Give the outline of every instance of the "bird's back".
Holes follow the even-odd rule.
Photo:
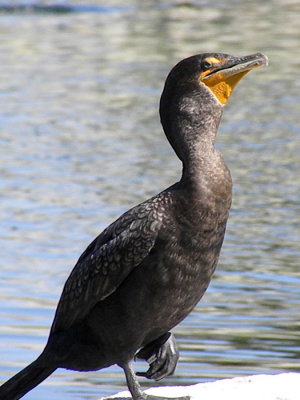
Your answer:
[[[215,203],[210,207],[201,191],[196,193],[184,183],[179,182],[151,199],[142,203],[128,211],[106,229],[84,252],[67,281],[61,297],[52,329],[52,336],[57,337],[60,331],[64,331],[63,336],[69,341],[68,337],[82,336],[81,342],[89,344],[92,354],[83,362],[82,358],[76,360],[77,351],[71,356],[63,355],[61,359],[72,360],[71,365],[65,360],[65,367],[76,369],[95,369],[132,359],[137,349],[155,339],[175,326],[191,311],[203,295],[215,269],[223,240],[228,213],[228,209],[217,210]]]

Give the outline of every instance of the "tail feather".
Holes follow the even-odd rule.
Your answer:
[[[56,368],[42,367],[37,359],[29,365],[14,376],[6,382],[0,387],[0,400],[17,400],[24,396],[28,392],[35,387],[45,379],[52,373],[54,372]]]

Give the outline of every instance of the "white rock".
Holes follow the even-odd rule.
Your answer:
[[[201,383],[189,386],[174,386],[154,387],[144,391],[146,393],[163,397],[173,397],[190,396],[191,400],[300,400],[300,373],[282,373],[273,375],[256,375],[245,377],[238,377],[230,379],[224,379],[206,383]],[[121,392],[106,399],[127,399],[131,397],[127,390],[126,392]]]

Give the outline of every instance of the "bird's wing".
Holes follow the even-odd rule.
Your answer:
[[[134,268],[138,267],[150,252],[154,245],[161,225],[161,221],[158,215],[154,213],[150,203],[145,203],[124,214],[97,237],[88,247],[79,259],[66,282],[59,302],[51,329],[51,333],[67,329],[75,323],[83,319],[95,304],[113,293]]]

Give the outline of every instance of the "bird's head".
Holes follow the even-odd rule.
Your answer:
[[[226,104],[238,82],[250,71],[257,67],[268,64],[268,59],[264,54],[260,53],[239,57],[221,53],[205,53],[192,56],[181,61],[171,70],[166,80],[160,103],[160,110],[161,122],[167,137],[181,159],[180,148],[182,141],[186,136],[183,131],[192,131],[198,134],[202,131],[210,131],[214,135],[218,126],[222,113],[223,106]],[[181,135],[177,134],[181,131]]]
[[[231,95],[233,90],[237,84],[248,72],[257,67],[268,64],[268,59],[263,53],[256,53],[251,55],[240,57],[235,57],[230,55],[217,53],[215,54],[204,54],[199,57],[200,65],[199,71],[197,79],[200,84],[204,84],[212,93],[221,104],[226,104]]]
[[[232,56],[228,54],[218,53],[202,53],[184,59],[174,66],[167,77],[162,98],[165,97],[171,102],[173,95],[175,101],[185,95],[189,96],[192,94],[198,97],[197,92],[204,97],[208,93],[212,94],[220,104],[225,105],[230,97],[234,88],[237,84],[248,72],[257,67],[264,65],[268,65],[268,59],[264,54],[260,53],[239,57]]]

